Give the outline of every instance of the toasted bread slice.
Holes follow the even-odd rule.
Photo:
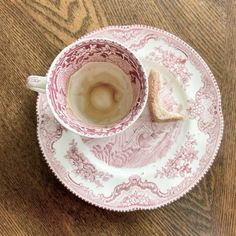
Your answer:
[[[167,111],[167,110],[160,106],[158,97],[159,85],[159,77],[160,77],[159,73],[153,70],[151,70],[149,76],[149,91],[148,104],[151,115],[152,121],[155,122],[162,122],[173,121],[182,120],[183,118],[184,117],[180,114]]]

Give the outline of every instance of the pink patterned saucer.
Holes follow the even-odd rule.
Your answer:
[[[222,137],[223,129],[223,120],[219,90],[211,71],[201,57],[187,44],[175,36],[159,29],[138,25],[130,26],[113,26],[100,29],[85,36],[85,38],[95,37],[115,40],[123,44],[133,51],[143,62],[147,73],[151,68],[155,68],[161,72],[160,101],[167,110],[179,112],[185,116],[185,121],[166,123],[151,123],[147,107],[135,124],[122,133],[112,137],[96,139],[83,138],[63,128],[55,119],[49,108],[45,95],[39,94],[37,105],[38,125],[38,137],[41,149],[50,168],[61,182],[72,192],[84,200],[102,208],[119,211],[130,211],[140,209],[151,209],[163,206],[181,197],[195,186],[204,175],[210,167],[218,151]]]

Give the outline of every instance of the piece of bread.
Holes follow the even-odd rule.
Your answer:
[[[159,84],[160,80],[159,79],[159,73],[153,70],[151,70],[149,76],[148,81],[149,79],[149,89],[148,104],[151,116],[152,121],[155,122],[162,122],[173,121],[182,120],[183,118],[183,116],[181,114],[170,112],[160,106],[158,98]]]

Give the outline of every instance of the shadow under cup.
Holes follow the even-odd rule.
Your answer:
[[[146,104],[148,91],[148,81],[142,66],[136,57],[127,49],[123,46],[115,42],[109,40],[95,39],[85,40],[77,41],[66,48],[60,53],[53,63],[48,73],[47,94],[49,104],[54,114],[63,126],[76,133],[88,137],[107,137],[119,133],[124,130],[134,122],[141,114]],[[89,62],[108,62],[117,66],[128,76],[131,81],[131,85],[133,94],[133,102],[128,114],[118,122],[102,127],[98,127],[79,118],[74,116],[70,108],[67,106],[66,91],[70,77],[77,71]]]

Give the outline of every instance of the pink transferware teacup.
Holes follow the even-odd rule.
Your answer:
[[[141,63],[130,50],[118,43],[110,40],[100,39],[89,39],[87,40],[79,40],[71,44],[61,51],[54,60],[46,76],[29,76],[27,79],[27,87],[35,91],[42,93],[46,93],[49,105],[56,119],[66,128],[73,132],[83,136],[95,138],[112,136],[123,131],[135,122],[141,114],[146,104],[148,95],[148,80],[143,67]],[[97,107],[89,110],[89,106],[93,105],[88,99],[87,94],[95,94],[93,101],[99,106],[105,106],[104,110],[97,112]],[[92,72],[96,82],[101,85],[104,90],[95,86],[91,92],[86,84],[93,83],[89,79]],[[76,108],[76,103],[81,107],[81,111],[89,111],[87,113],[94,116],[93,123],[84,116],[85,113],[75,113]],[[103,79],[109,82],[117,88],[117,94],[111,93],[106,91],[107,87],[104,84]],[[105,118],[111,113],[110,123],[96,123],[98,117]],[[105,109],[110,105],[109,100],[112,96],[114,100],[110,110]],[[122,107],[128,109],[122,116]],[[110,72],[114,72],[113,76],[107,76]],[[76,83],[72,84],[72,78]],[[123,82],[128,83],[125,87]],[[117,106],[116,110],[112,109]],[[113,119],[115,116],[118,120]],[[120,81],[115,77],[119,77]]]

